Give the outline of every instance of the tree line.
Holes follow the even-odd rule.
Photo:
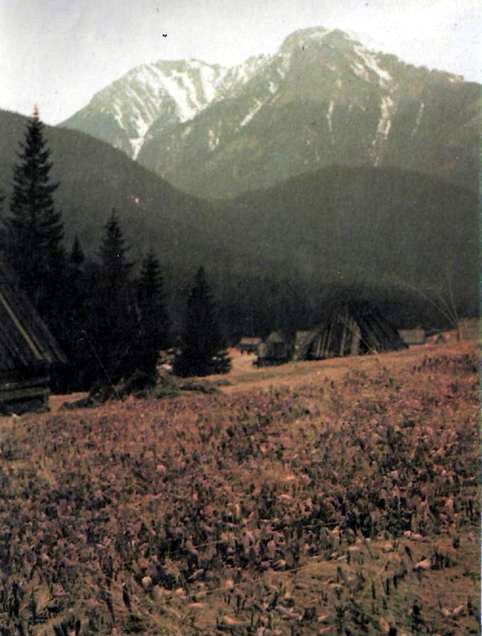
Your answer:
[[[57,370],[55,383],[58,390],[85,389],[97,384],[112,384],[138,371],[154,378],[160,351],[175,347],[174,370],[178,375],[203,375],[228,371],[229,363],[218,321],[218,312],[208,285],[204,268],[200,267],[194,279],[188,299],[182,334],[174,339],[166,298],[161,264],[151,248],[138,265],[129,259],[129,248],[124,237],[118,213],[114,208],[104,227],[99,251],[96,260],[86,258],[79,239],[75,237],[70,248],[66,249],[62,214],[56,205],[54,196],[59,184],[52,181],[50,173],[52,165],[38,110],[33,109],[14,169],[12,193],[7,210],[3,213],[0,249],[4,257],[17,274],[19,283],[60,344],[69,361],[67,368]]]

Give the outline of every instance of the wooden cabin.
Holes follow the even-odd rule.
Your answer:
[[[23,292],[19,288],[16,278],[10,269],[0,261],[0,414],[20,413],[33,410],[39,411],[48,409],[48,399],[50,391],[50,373],[52,365],[59,363],[66,363],[66,359],[55,340],[38,314]]]
[[[278,331],[274,331],[266,339],[259,344],[257,351],[257,366],[264,366],[282,364],[289,361],[292,355],[292,348],[290,340],[286,335]]]
[[[243,337],[238,344],[238,348],[241,353],[253,354],[257,352],[258,346],[262,343],[262,339],[258,337]]]
[[[399,330],[400,336],[405,343],[410,346],[414,345],[418,345],[425,344],[427,340],[425,329],[419,328]]]
[[[480,323],[478,318],[474,318],[470,319],[463,319],[458,322],[457,327],[460,339],[465,340],[479,340],[480,336]]]
[[[300,331],[295,335],[294,358],[300,360],[321,359],[402,349],[406,347],[397,330],[373,307],[366,303],[350,303],[333,308],[325,320],[312,330]]]

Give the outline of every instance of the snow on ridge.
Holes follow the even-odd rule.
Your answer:
[[[153,120],[152,116],[147,119],[143,117],[138,109],[135,116],[136,129],[138,134],[139,135],[135,138],[130,139],[131,146],[132,150],[132,156],[134,160],[138,157],[142,146],[145,140],[145,137],[148,131]]]
[[[370,80],[370,76],[367,71],[365,66],[357,62],[354,62],[351,66],[352,69],[356,75],[365,81],[369,82]]]
[[[264,104],[264,102],[259,100],[255,100],[255,104],[254,106],[247,114],[240,123],[240,127],[243,127],[249,123],[261,108]]]
[[[239,86],[246,84],[260,68],[270,60],[269,56],[261,55],[251,57],[243,63],[229,68],[216,64],[211,64],[197,60],[177,61],[173,62],[161,60],[155,63],[139,65],[130,71],[110,88],[109,105],[104,106],[114,117],[120,128],[128,134],[133,159],[138,157],[148,131],[164,108],[167,100],[173,105],[180,124],[191,120],[213,102],[224,97],[226,93]],[[219,143],[211,135],[210,146]],[[276,92],[276,86],[270,84],[269,91]],[[255,115],[254,111],[245,123]]]
[[[423,116],[424,110],[424,102],[422,101],[417,114],[414,128],[412,131],[411,136],[414,137],[418,130]]]
[[[377,75],[378,81],[381,86],[385,86],[392,81],[392,77],[389,72],[380,67],[376,59],[376,54],[373,52],[365,48],[364,46],[356,44],[353,48],[359,57],[363,60],[365,66]]]
[[[176,104],[180,120],[185,121],[192,118],[201,111],[212,101],[216,98],[220,82],[225,75],[228,69],[196,60],[190,60],[184,63],[184,68],[161,61],[154,64],[147,64],[137,67],[127,74],[126,79],[130,80],[125,92],[133,96],[139,84],[157,104],[163,93],[169,95]]]
[[[122,113],[119,108],[119,106],[115,103],[113,103],[112,107],[114,118],[121,128],[123,128],[122,121]]]
[[[162,74],[162,72],[159,68],[152,64],[146,64],[139,67],[132,72],[132,77],[130,78],[149,86],[152,87],[155,79],[158,82]]]
[[[162,83],[163,87],[169,96],[175,101],[177,108],[179,118],[181,122],[191,119],[196,113],[196,109],[193,105],[189,103],[188,93],[185,86],[183,84],[183,76],[180,74],[174,74],[170,76],[165,75],[162,79]]]
[[[390,118],[391,112],[394,106],[394,100],[389,96],[384,96],[382,99],[382,106],[381,104],[382,112],[382,116],[380,120],[379,127],[380,132],[384,137],[386,139],[389,133],[391,126],[391,122]]]
[[[243,86],[264,66],[271,61],[271,57],[266,55],[261,55],[257,56],[251,57],[245,61],[226,70],[220,88],[230,88],[234,85]]]
[[[211,67],[201,67],[199,70],[199,78],[201,83],[202,89],[208,103],[210,103],[216,97],[217,91],[217,83],[219,82],[219,78],[215,78],[215,70]]]
[[[209,148],[211,151],[215,149],[218,146],[219,142],[219,138],[217,134],[216,134],[214,130],[210,129],[208,132],[208,142]]]
[[[144,142],[144,138],[142,135],[141,137],[130,139],[130,142],[132,150],[132,157],[135,161],[139,155],[141,149]]]
[[[372,142],[374,161],[374,166],[380,165],[383,147],[389,135],[392,123],[392,116],[394,112],[395,102],[389,95],[383,95],[381,102],[381,115],[379,120],[374,138]]]
[[[331,31],[320,26],[317,30],[307,34],[309,39],[313,40],[320,41],[326,37],[330,32]]]
[[[192,130],[192,126],[189,124],[184,128],[182,132],[182,136],[183,138],[187,136],[191,131]]]
[[[331,134],[333,133],[333,129],[332,116],[334,108],[334,104],[335,105],[333,100],[331,100],[329,104],[329,105],[326,116],[327,118],[329,130]]]

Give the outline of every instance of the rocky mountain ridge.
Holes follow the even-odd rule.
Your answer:
[[[419,68],[404,63],[394,56],[371,50],[353,36],[342,31],[313,27],[289,35],[274,55],[258,56],[230,69],[197,61],[160,62],[139,67],[96,95],[88,106],[63,124],[107,141],[178,187],[194,194],[211,198],[235,196],[242,192],[271,186],[293,176],[329,165],[394,166],[440,176],[467,187],[478,167],[478,112],[481,88],[449,73]]]

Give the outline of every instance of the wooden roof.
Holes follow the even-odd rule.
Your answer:
[[[279,331],[275,331],[270,333],[268,337],[266,338],[265,342],[273,344],[278,343],[286,343],[286,339],[284,335]]]
[[[313,340],[318,334],[318,329],[313,329],[311,330],[301,330],[297,331],[295,335],[294,353],[296,359],[302,359],[306,358],[307,353],[310,346]]]
[[[424,344],[426,340],[426,333],[424,329],[420,328],[416,328],[412,329],[407,329],[399,330],[400,337],[402,338],[405,343],[410,344]]]
[[[259,337],[244,337],[240,340],[239,345],[258,345],[263,340]]]
[[[297,332],[295,339],[295,358],[304,359],[311,356],[318,358],[327,358],[344,355],[354,355],[365,352],[379,352],[406,348],[406,345],[400,337],[398,332],[390,323],[386,321],[376,308],[365,302],[358,303],[347,303],[333,306],[328,318],[315,328],[311,330]]]
[[[57,362],[65,363],[66,359],[60,348],[43,321],[25,295],[19,288],[16,278],[11,269],[0,260],[0,372],[4,372],[48,365]]]

